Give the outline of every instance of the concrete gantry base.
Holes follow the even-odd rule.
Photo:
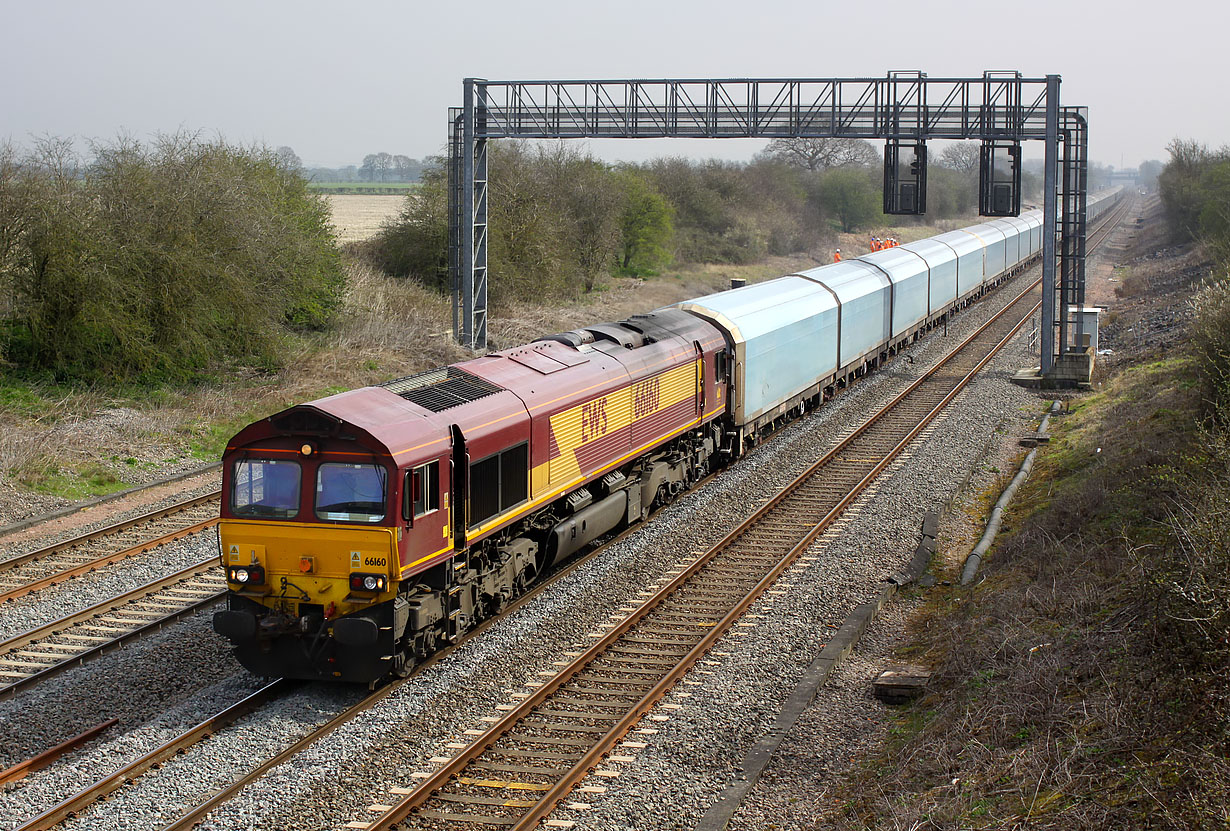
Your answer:
[[[1090,389],[1094,362],[1094,353],[1088,349],[1081,352],[1068,352],[1059,356],[1046,376],[1042,375],[1039,366],[1020,370],[1011,378],[1012,383],[1031,389]]]

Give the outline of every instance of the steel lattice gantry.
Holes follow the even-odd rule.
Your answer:
[[[1059,75],[1028,79],[1015,72],[985,72],[981,78],[952,79],[930,78],[919,72],[894,72],[881,79],[802,79],[495,81],[470,78],[464,81],[464,106],[450,110],[450,274],[454,297],[454,332],[460,341],[474,350],[487,348],[487,141],[500,138],[734,138],[832,137],[895,140],[964,139],[1007,142],[1040,141],[1045,142],[1044,265],[1043,332],[1042,373],[1054,364],[1056,325],[1061,350],[1069,349],[1068,308],[1083,306],[1087,156],[1087,118],[1083,108],[1059,107]],[[1062,267],[1061,314],[1056,317],[1056,238]],[[1079,347],[1082,334],[1078,331],[1073,342]]]

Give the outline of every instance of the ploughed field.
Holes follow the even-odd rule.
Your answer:
[[[394,218],[402,207],[405,197],[400,195],[326,194],[332,213],[333,224],[337,231],[339,242],[346,243],[360,241],[374,236],[386,220]]]

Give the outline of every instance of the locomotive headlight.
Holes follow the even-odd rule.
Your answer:
[[[364,578],[363,582],[365,590],[374,591],[379,588],[381,581],[375,576],[369,575]]]
[[[234,570],[234,581],[241,583],[246,583],[249,579],[249,572],[245,569],[239,568]]]

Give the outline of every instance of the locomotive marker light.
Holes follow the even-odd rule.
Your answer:
[[[386,587],[387,583],[385,575],[372,574],[366,573],[352,573],[350,577],[350,588],[355,591],[361,591],[372,592],[383,591]]]
[[[260,585],[264,583],[265,579],[265,575],[264,568],[258,565],[243,567],[228,566],[227,573],[228,581],[243,585]]]

